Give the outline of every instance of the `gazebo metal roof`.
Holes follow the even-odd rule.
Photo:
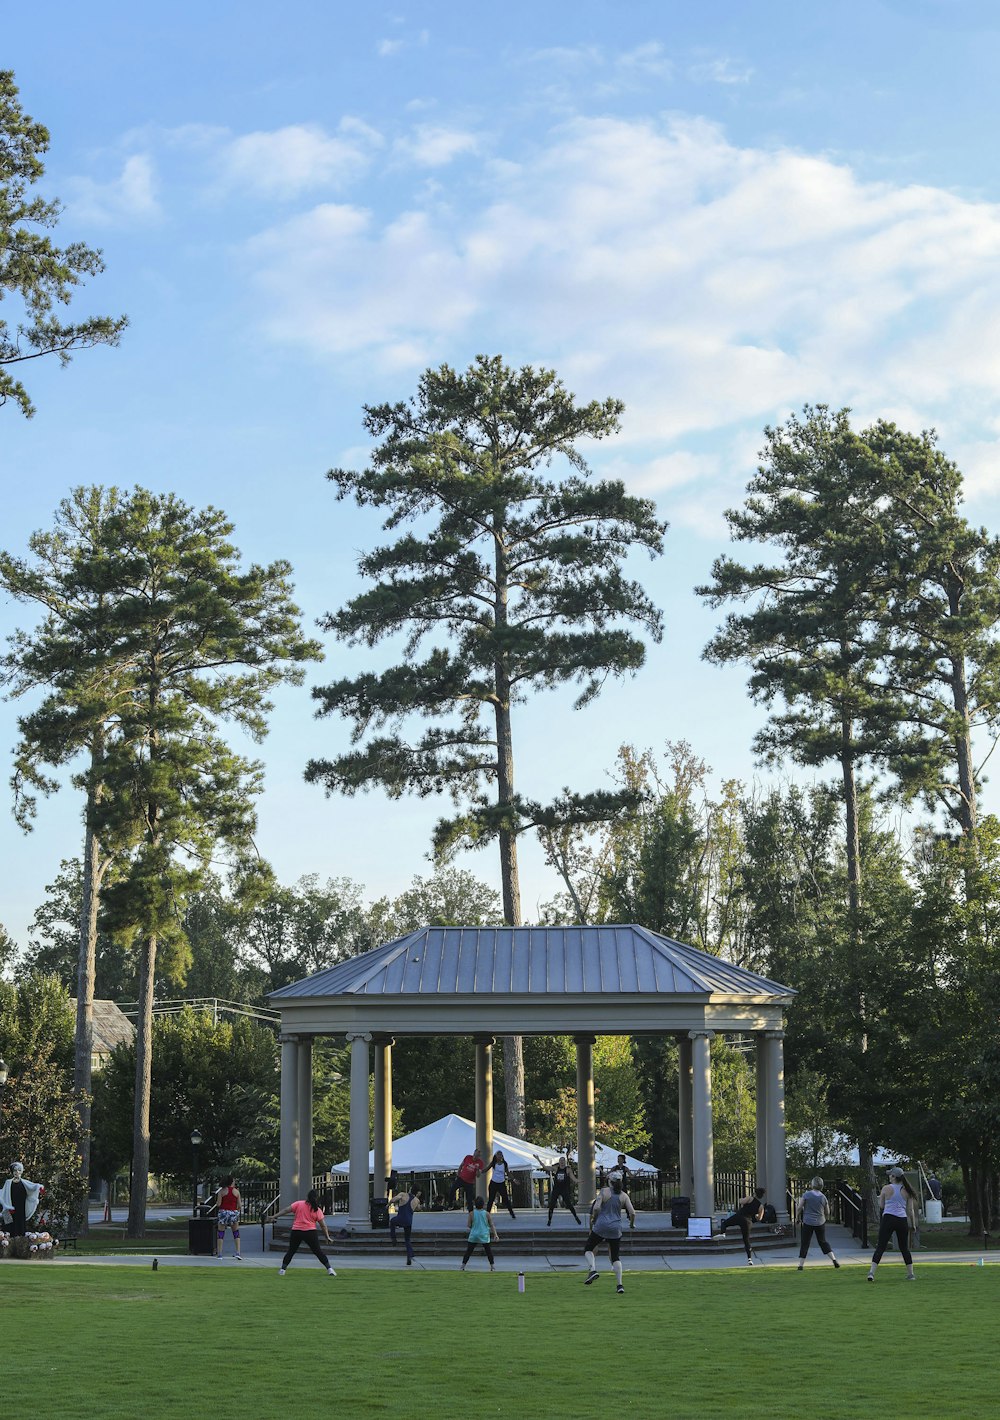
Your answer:
[[[787,987],[690,946],[635,925],[602,925],[598,926],[424,927],[269,994],[279,1008],[329,998],[400,998],[484,995],[495,997],[565,997],[657,995],[738,998],[777,1004],[789,1002],[795,993]]]

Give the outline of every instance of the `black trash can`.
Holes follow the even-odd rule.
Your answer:
[[[691,1213],[691,1205],[690,1198],[686,1196],[675,1196],[670,1199],[671,1227],[686,1230]]]
[[[213,1217],[199,1217],[190,1217],[188,1221],[189,1241],[189,1254],[194,1255],[211,1256],[215,1254],[216,1231],[216,1223]]]
[[[381,1228],[387,1228],[389,1224],[388,1198],[376,1198],[372,1200],[370,1213],[371,1225],[372,1229]]]

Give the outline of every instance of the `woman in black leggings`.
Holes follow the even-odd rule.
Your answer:
[[[901,1168],[890,1169],[889,1181],[880,1192],[879,1201],[882,1213],[877,1244],[867,1279],[870,1283],[875,1281],[875,1271],[891,1238],[895,1238],[902,1260],[907,1267],[907,1280],[914,1280],[913,1262],[908,1243],[909,1228],[917,1225],[916,1195],[907,1181]]]
[[[327,1243],[331,1240],[316,1190],[309,1190],[305,1200],[297,1200],[282,1212],[292,1212],[293,1220],[288,1248],[282,1260],[278,1275],[284,1275],[300,1245],[305,1244],[313,1253],[326,1269],[330,1276],[337,1275],[318,1243],[318,1227],[322,1226]]]
[[[753,1265],[752,1252],[750,1242],[750,1227],[752,1222],[759,1221],[763,1214],[765,1192],[764,1188],[757,1188],[752,1195],[740,1201],[735,1212],[723,1220],[719,1228],[720,1235],[725,1233],[730,1226],[739,1226],[749,1266]]]
[[[506,1163],[502,1151],[496,1151],[486,1167],[486,1172],[493,1171],[488,1187],[487,1211],[491,1213],[497,1202],[506,1207],[512,1219],[516,1219],[509,1192],[509,1167]]]

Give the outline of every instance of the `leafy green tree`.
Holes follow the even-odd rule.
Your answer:
[[[10,1068],[0,1116],[0,1159],[23,1161],[28,1176],[46,1185],[45,1205],[52,1218],[78,1225],[84,1211],[86,1180],[80,1168],[77,1118],[72,1087],[73,1015],[67,992],[54,978],[35,976],[16,985],[0,979],[0,1053]]]
[[[884,736],[880,756],[898,779],[908,800],[920,795],[932,810],[942,808],[961,833],[972,836],[976,828],[978,787],[973,744],[974,733],[986,730],[995,738],[1000,728],[1000,641],[996,630],[1000,617],[1000,539],[968,523],[961,513],[962,481],[960,470],[939,451],[933,434],[910,435],[882,421],[863,436],[878,461],[881,488],[891,510],[891,537],[887,548],[891,593],[883,627],[883,665],[897,721]]]
[[[85,892],[83,866],[79,859],[63,860],[53,882],[46,886],[44,899],[34,913],[29,929],[29,941],[18,965],[18,977],[39,974],[55,976],[72,995],[78,991],[80,972],[81,919]],[[116,1000],[134,1000],[136,992],[135,959],[128,938],[114,936],[97,928],[94,945],[93,997]],[[85,1087],[77,1080],[77,1088]],[[89,1091],[89,1076],[85,1088]]]
[[[74,763],[82,756],[85,764],[73,775],[74,784],[85,791],[83,859],[78,901],[71,903],[76,923],[75,969],[65,960],[57,962],[46,945],[28,956],[46,969],[75,970],[77,1006],[76,1052],[74,1083],[78,1098],[83,1175],[89,1176],[91,1065],[93,1050],[93,1006],[99,946],[98,916],[101,887],[121,846],[102,841],[95,824],[97,809],[104,794],[103,767],[105,739],[128,688],[115,678],[113,660],[102,645],[90,659],[78,655],[81,625],[87,618],[100,624],[109,596],[101,580],[79,576],[81,566],[94,558],[104,521],[119,505],[118,491],[79,487],[57,506],[52,532],[35,532],[29,540],[30,558],[22,559],[0,551],[0,584],[17,600],[42,609],[42,620],[32,633],[17,631],[0,663],[0,680],[16,698],[42,689],[43,700],[18,720],[20,740],[15,750],[13,784],[15,818],[26,832],[33,828],[38,792],[48,794],[59,786],[49,770]],[[58,940],[48,944],[58,952],[70,945],[51,916],[55,902],[37,925],[44,934],[49,924],[56,928]]]
[[[140,951],[132,1194],[129,1227],[135,1237],[143,1234],[148,1166],[152,1004],[158,953],[174,952],[176,974],[182,975],[188,959],[181,926],[183,901],[197,888],[217,843],[248,850],[254,825],[253,799],[260,768],[230,751],[218,728],[230,722],[255,739],[265,734],[270,691],[282,681],[301,682],[304,662],[318,654],[318,646],[301,635],[285,562],[241,570],[230,523],[215,508],[197,512],[172,495],[159,496],[137,489],[101,521],[92,550],[75,563],[80,588],[102,590],[100,603],[83,598],[73,617],[77,646],[72,690],[81,685],[93,694],[103,681],[115,695],[115,713],[104,745],[101,771],[104,794],[94,810],[94,828],[101,841],[132,845],[113,884],[105,886],[101,909],[111,930],[135,932]],[[65,714],[75,713],[70,693]]]
[[[345,641],[370,645],[402,635],[405,656],[385,670],[343,678],[315,691],[322,716],[338,712],[353,721],[357,750],[308,764],[307,779],[349,794],[378,784],[391,796],[450,792],[464,807],[437,825],[434,842],[438,854],[498,841],[505,920],[514,926],[521,921],[516,839],[527,829],[603,819],[620,809],[621,798],[605,792],[581,794],[567,790],[548,807],[522,797],[515,787],[514,706],[529,693],[570,683],[581,686],[578,706],[594,698],[607,676],[634,672],[644,661],[644,644],[629,628],[636,624],[658,639],[661,617],[637,583],[624,576],[623,563],[635,548],[660,553],[664,529],[649,501],[629,496],[620,481],[591,482],[578,444],[616,433],[623,406],[615,399],[578,406],[551,370],[509,369],[500,358],[479,357],[463,375],[445,366],[424,373],[413,402],[366,407],[366,429],[377,442],[370,469],[329,473],[339,495],[385,511],[385,530],[398,535],[360,558],[359,572],[372,585],[323,623]],[[519,1038],[509,1038],[507,1123],[517,1133],[524,1123],[524,1091]],[[558,482],[545,471],[556,457],[570,464],[570,473]],[[410,736],[406,722],[421,716],[432,724]]]
[[[192,1162],[191,1129],[198,1126],[203,1136],[199,1163],[206,1176],[228,1172],[275,1177],[278,1104],[278,1050],[273,1030],[244,1019],[214,1023],[208,1012],[188,1010],[155,1020],[153,1029],[150,1168],[181,1182],[190,1178]],[[95,1082],[95,1156],[108,1177],[128,1164],[131,1154],[136,1047],[120,1044]]]
[[[0,977],[8,976],[11,972],[18,955],[17,944],[0,922]]]
[[[49,131],[22,110],[12,71],[0,71],[0,247],[5,255],[0,266],[0,300],[11,297],[20,304],[14,327],[0,319],[0,406],[12,399],[28,418],[35,412],[27,391],[11,367],[53,353],[65,365],[76,350],[98,345],[117,345],[128,321],[123,317],[91,317],[78,323],[64,323],[54,312],[71,301],[75,290],[87,276],[99,274],[104,268],[101,252],[76,241],[60,249],[47,234],[57,225],[61,211],[59,202],[31,195],[30,188],[44,176],[42,157],[49,148]]]

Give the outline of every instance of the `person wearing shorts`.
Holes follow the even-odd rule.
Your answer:
[[[234,1185],[234,1176],[229,1176],[217,1191],[218,1213],[217,1217],[218,1239],[218,1249],[217,1254],[220,1259],[223,1255],[225,1237],[227,1228],[231,1229],[235,1250],[235,1258],[241,1260],[241,1249],[239,1224],[241,1209],[241,1197],[239,1191]]]
[[[867,1280],[874,1283],[876,1269],[891,1239],[895,1238],[897,1247],[906,1266],[908,1280],[914,1280],[913,1262],[909,1246],[909,1229],[917,1226],[916,1196],[906,1179],[902,1169],[897,1167],[889,1171],[889,1181],[880,1192],[879,1201],[882,1212],[876,1249],[871,1264]]]
[[[591,1285],[600,1277],[596,1265],[596,1249],[603,1243],[607,1243],[618,1295],[624,1293],[620,1255],[620,1241],[622,1233],[622,1209],[627,1213],[631,1227],[635,1222],[635,1211],[628,1194],[623,1190],[620,1178],[616,1178],[599,1190],[591,1205],[590,1214],[591,1229],[585,1245],[585,1258],[588,1268],[585,1285]]]
[[[724,1234],[728,1228],[735,1225],[740,1230],[749,1266],[754,1266],[750,1241],[750,1227],[752,1222],[759,1220],[763,1217],[765,1190],[757,1187],[752,1195],[740,1201],[735,1212],[723,1220],[719,1226],[719,1234]]]
[[[803,1270],[804,1264],[813,1236],[817,1238],[822,1253],[828,1257],[836,1269],[840,1266],[826,1237],[825,1227],[829,1211],[829,1203],[823,1191],[823,1179],[817,1176],[812,1179],[809,1187],[800,1198],[797,1210],[797,1217],[802,1229],[801,1240],[797,1270]]]
[[[279,1269],[279,1275],[284,1275],[299,1247],[304,1244],[310,1249],[332,1277],[337,1275],[318,1243],[318,1227],[322,1227],[327,1242],[331,1241],[330,1236],[316,1190],[312,1189],[308,1193],[305,1200],[297,1200],[281,1212],[290,1212],[293,1216],[289,1245]]]

